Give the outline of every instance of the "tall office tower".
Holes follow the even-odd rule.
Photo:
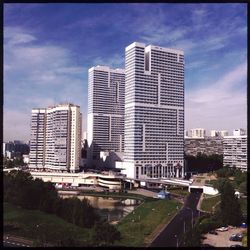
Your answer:
[[[224,166],[228,165],[231,167],[235,167],[240,169],[243,171],[247,171],[247,136],[245,133],[244,135],[236,134],[237,135],[229,136],[225,136],[223,139],[223,164]]]
[[[206,134],[206,133],[205,129],[201,128],[197,128],[189,130],[191,131],[191,137],[194,138],[204,138]]]
[[[106,66],[97,66],[89,69],[88,90],[88,113],[87,136],[88,144],[90,148],[88,153],[89,165],[94,163],[96,160],[100,159],[100,151],[110,151],[123,152],[124,144],[124,105],[125,73],[124,69],[112,69]]]
[[[46,109],[32,109],[31,126],[30,148],[30,162],[29,167],[32,168],[36,168],[40,169],[44,168],[45,162],[45,146],[46,120]]]
[[[126,81],[125,86],[125,141],[124,152],[123,173],[132,178],[151,178],[184,177],[184,75],[184,53],[180,50],[159,47],[151,45],[145,47],[145,44],[135,42],[126,47],[125,66]]]
[[[81,118],[80,107],[72,104],[63,104],[45,109],[39,109],[32,109],[32,119],[31,123],[32,133],[30,151],[30,168],[42,168],[53,171],[67,171],[74,172],[79,170],[81,149]],[[34,161],[35,157],[32,155],[38,155],[39,162]],[[40,120],[35,118],[40,115]]]

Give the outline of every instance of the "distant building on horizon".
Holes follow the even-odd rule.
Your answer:
[[[246,134],[246,131],[244,129],[240,128],[238,129],[234,129],[233,132],[233,136],[241,136]]]
[[[191,133],[190,137],[193,138],[205,138],[206,134],[206,130],[203,128],[193,128],[195,129],[190,129],[190,133]]]
[[[125,69],[126,73],[125,96],[125,129],[124,162],[118,163],[116,168],[123,168],[122,173],[132,178],[158,178],[175,177],[179,178],[184,177],[184,52],[181,50],[166,48],[150,45],[146,46],[142,43],[135,42],[126,47],[125,52]]]
[[[81,124],[82,120],[79,106],[76,105],[70,104],[61,104],[51,107],[40,109],[32,109],[31,127],[30,150],[30,158],[29,169],[44,169],[50,171],[62,171],[75,172],[79,171],[81,151]]]
[[[2,149],[3,149],[2,153],[3,157],[9,157],[7,158],[11,159],[15,157],[20,157],[24,154],[28,154],[30,149],[29,150],[29,145],[23,142],[18,140],[14,140],[13,142],[11,141],[7,142],[3,142],[2,145]]]
[[[107,66],[97,66],[89,69],[88,84],[88,112],[87,135],[87,140],[89,148],[88,153],[88,164],[89,166],[101,164],[100,157],[100,151],[106,151],[123,152],[124,148],[124,114],[125,82],[125,69],[113,69]]]
[[[220,136],[221,137],[228,136],[229,135],[227,130],[217,131],[219,130],[211,130],[210,133],[211,137],[216,137]]]

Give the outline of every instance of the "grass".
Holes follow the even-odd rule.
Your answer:
[[[170,194],[174,193],[173,194],[184,196],[187,196],[189,193],[187,189],[168,189],[166,190],[170,192]]]
[[[4,233],[12,234],[17,236],[21,236],[31,240],[37,241],[39,239],[41,242],[41,239],[54,245],[62,239],[64,239],[69,235],[73,235],[73,238],[79,241],[82,246],[90,244],[90,237],[91,231],[74,225],[65,221],[57,216],[49,214],[36,210],[28,210],[17,207],[8,203],[4,203]],[[10,228],[8,231],[8,225],[13,225],[17,228],[13,232]]]
[[[205,180],[205,184],[207,184],[212,186],[214,186],[212,185],[218,181],[214,179],[212,180]]]
[[[151,198],[147,198],[144,203],[143,203],[136,208],[133,213],[129,214],[116,225],[117,229],[121,232],[122,236],[122,240],[120,242],[116,242],[115,246],[139,247],[146,246],[154,237],[159,230],[163,226],[176,214],[177,210],[181,209],[181,204],[173,200],[160,200]]]
[[[205,195],[203,200],[202,201],[201,205],[201,209],[208,212],[213,212],[213,208],[220,200],[220,195],[216,196],[209,195]]]
[[[247,230],[243,232],[242,246],[243,245],[245,247],[247,247]]]
[[[79,242],[81,246],[88,246],[92,244],[91,240],[92,230],[79,227],[65,221],[55,215],[48,214],[37,210],[26,210],[8,203],[4,203],[4,233],[12,234],[17,236],[21,236],[30,240],[34,240],[35,243],[43,241],[48,242],[52,245],[56,245],[61,239],[65,239],[69,235],[73,235],[73,238]],[[177,210],[181,209],[182,204],[173,200],[160,200],[152,198],[148,198],[141,195],[119,194],[110,193],[108,196],[130,198],[137,198],[144,199],[144,202],[137,207],[134,211],[125,217],[116,225],[117,229],[121,232],[122,238],[121,242],[116,242],[115,245],[124,246],[130,246],[134,247],[139,246],[144,246],[151,241],[161,227],[163,226],[176,214]],[[14,225],[17,229],[12,232],[10,225]]]

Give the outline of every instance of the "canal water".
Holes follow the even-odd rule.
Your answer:
[[[140,200],[127,198],[106,197],[102,197],[83,195],[77,195],[77,197],[81,200],[85,198],[89,201],[90,205],[92,205],[96,210],[100,216],[107,219],[111,224],[115,224],[125,216],[134,210],[141,202]],[[74,195],[59,195],[64,198],[76,196]]]

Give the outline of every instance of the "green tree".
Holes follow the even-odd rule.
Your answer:
[[[97,222],[94,227],[94,232],[92,238],[93,241],[96,246],[107,246],[114,245],[112,244],[116,241],[118,241],[121,239],[121,235],[119,231],[112,225],[111,225],[106,222]]]
[[[225,225],[231,225],[235,226],[240,225],[240,224],[242,220],[242,214],[238,200],[235,195],[235,191],[232,186],[230,182],[226,179],[223,179],[218,186],[218,189],[221,194],[220,213],[222,221]]]
[[[239,192],[245,194],[247,194],[247,182],[246,181],[242,182],[239,186]]]

